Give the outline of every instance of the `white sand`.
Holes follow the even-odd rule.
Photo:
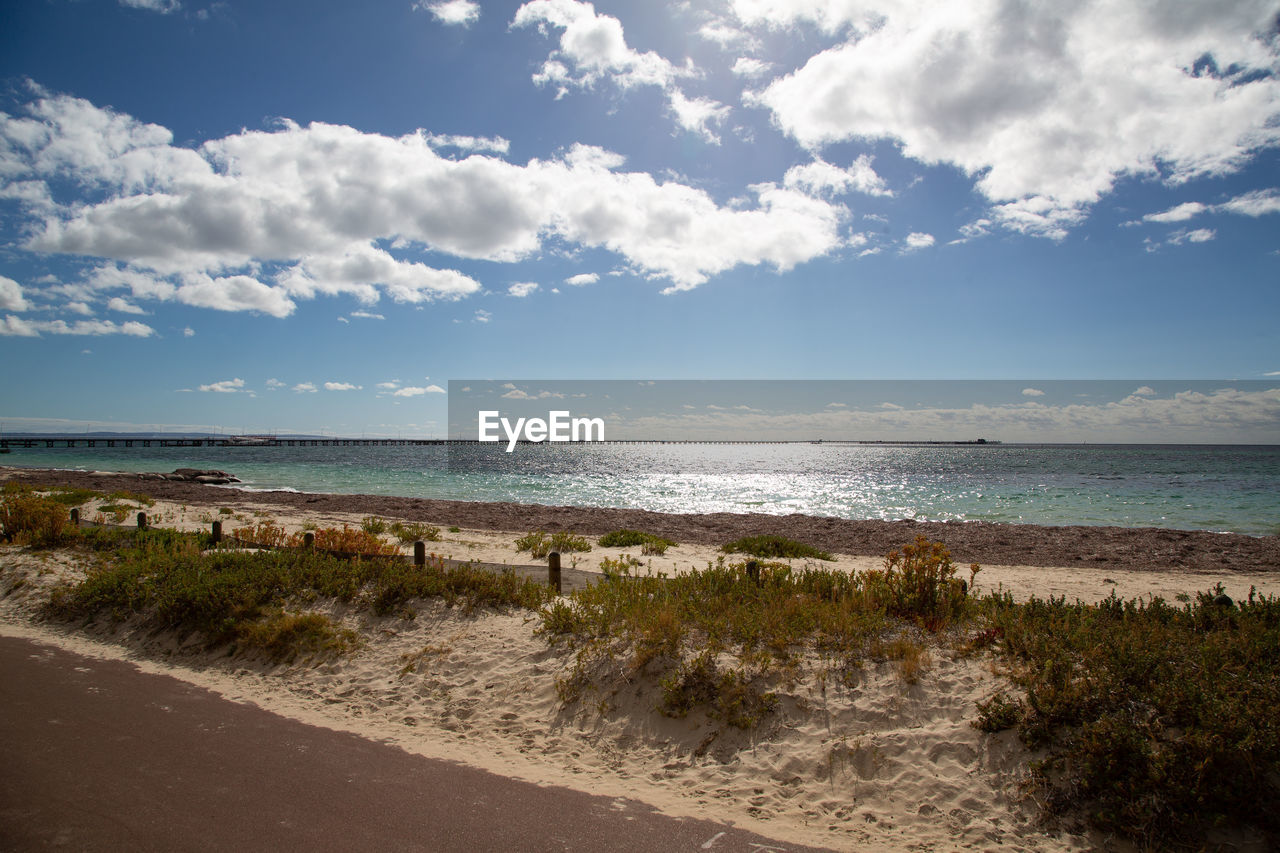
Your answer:
[[[573,655],[535,636],[532,617],[483,612],[473,616],[430,602],[410,621],[333,607],[329,611],[367,639],[363,650],[336,662],[273,667],[177,647],[175,642],[123,626],[78,627],[39,621],[36,609],[56,582],[81,577],[87,566],[63,553],[0,548],[0,633],[30,637],[94,656],[131,659],[147,670],[167,673],[284,715],[393,743],[413,752],[476,766],[508,776],[648,802],[664,812],[731,822],[780,839],[840,849],[929,850],[1086,850],[1107,846],[1097,837],[1045,830],[1020,786],[1029,756],[1011,732],[985,736],[970,725],[977,702],[1009,687],[986,657],[962,659],[935,647],[931,666],[916,684],[907,684],[893,662],[869,662],[853,685],[841,684],[816,657],[807,658],[793,686],[779,689],[780,711],[752,733],[721,727],[698,710],[679,721],[654,711],[662,692],[652,678],[619,679],[604,693],[591,693],[567,708],[558,700],[554,683],[573,665]],[[982,588],[1002,586],[1021,598],[1053,594],[1093,601],[1108,595],[1193,594],[1221,580],[1232,595],[1246,594],[1250,584],[1275,594],[1274,575],[1207,575],[987,566],[977,577]],[[532,562],[512,545],[519,534],[462,530],[431,546],[443,556],[511,564]],[[193,529],[221,517],[228,528],[257,519],[242,510],[241,522],[217,515],[217,509],[159,504],[146,511],[162,525]],[[651,562],[654,571],[687,571],[719,556],[712,549],[679,545]],[[358,517],[285,517],[275,508],[262,507],[263,514],[293,531],[307,523],[359,525]],[[637,549],[596,549],[577,558],[577,568],[592,569],[602,559]],[[856,570],[879,564],[876,560],[843,556],[837,564]]]

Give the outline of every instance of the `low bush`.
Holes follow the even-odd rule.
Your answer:
[[[417,541],[432,542],[440,540],[440,527],[414,522],[404,522],[396,521],[390,527],[390,531],[403,543],[412,543]]]
[[[76,531],[69,523],[69,515],[67,506],[53,498],[41,495],[29,490],[7,488],[0,498],[0,538],[7,542],[41,546],[51,546],[59,544],[73,537]]]
[[[741,553],[764,559],[815,559],[829,561],[834,559],[830,553],[812,546],[777,535],[764,535],[741,538],[725,544],[720,549],[726,553]]]
[[[585,552],[590,551],[592,547],[586,539],[569,531],[563,531],[548,535],[542,531],[536,531],[516,539],[515,545],[518,552],[529,551],[532,557],[539,559],[545,558],[550,552],[555,551],[562,553]]]
[[[1256,826],[1280,843],[1280,652],[1280,598],[1251,595],[1237,606],[1222,600],[1220,586],[1179,607],[1159,599],[1122,601],[1113,596],[1096,604],[1034,599],[1021,605],[991,596],[989,616],[1003,638],[998,641],[1026,695],[1024,702],[996,701],[980,709],[979,726],[986,728],[1016,724],[1025,742],[1048,750],[1048,757],[1034,769],[1050,810],[1081,810],[1096,827],[1128,836],[1150,847],[1204,843],[1206,830],[1216,826]]]
[[[664,555],[667,549],[676,545],[674,541],[652,534],[636,530],[622,529],[605,534],[597,542],[602,547],[634,547],[639,546],[643,555]]]

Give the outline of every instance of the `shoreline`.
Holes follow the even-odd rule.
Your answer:
[[[35,486],[57,485],[106,491],[129,490],[172,502],[236,507],[270,505],[301,512],[369,515],[492,531],[569,531],[594,537],[618,529],[639,529],[680,542],[714,547],[744,536],[769,534],[785,536],[829,551],[875,559],[921,536],[946,543],[957,564],[1008,565],[1131,571],[1280,573],[1280,537],[1174,529],[1076,525],[1056,527],[983,521],[945,522],[853,520],[792,514],[735,513],[679,514],[646,510],[279,491],[253,491],[192,483],[149,479],[137,474],[0,467],[0,477],[17,479]]]

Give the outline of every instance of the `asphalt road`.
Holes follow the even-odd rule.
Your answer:
[[[713,822],[668,817],[641,803],[519,781],[445,761],[429,759],[354,735],[309,725],[233,701],[172,677],[144,673],[125,661],[101,661],[18,638],[0,637],[0,850],[158,850],[455,851],[797,851],[814,849],[762,837]]]

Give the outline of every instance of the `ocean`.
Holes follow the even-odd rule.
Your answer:
[[[632,444],[522,445],[509,455],[493,445],[356,447],[18,448],[0,458],[0,465],[119,471],[170,471],[178,467],[217,468],[238,476],[244,489],[373,494],[442,499],[635,508],[667,512],[801,513],[850,519],[980,521],[1066,525],[1148,526],[1271,535],[1280,534],[1280,446],[1126,445],[880,445],[794,443],[790,444]]]

